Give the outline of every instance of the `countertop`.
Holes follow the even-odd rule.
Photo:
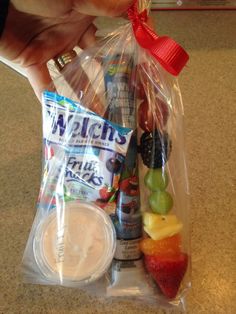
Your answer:
[[[235,89],[236,67],[236,12],[230,11],[185,11],[181,12],[156,12],[154,15],[160,34],[169,34],[187,49],[190,55],[190,62],[179,77],[185,110],[185,139],[188,162],[188,171],[191,195],[191,213],[192,271],[192,288],[187,295],[187,313],[196,314],[225,314],[236,313],[235,284],[236,274],[235,235],[235,214],[236,194],[235,189],[236,111],[235,107],[236,95]],[[22,256],[35,213],[35,207],[39,189],[41,170],[41,108],[26,79],[4,65],[0,63],[0,146],[0,176],[1,180],[0,191],[1,256],[0,260],[1,270],[0,285],[1,289],[0,302],[0,313],[9,314],[68,313],[95,314],[115,313],[140,314],[165,313],[165,311],[123,300],[103,302],[75,289],[29,285],[23,284],[20,275],[20,267]]]

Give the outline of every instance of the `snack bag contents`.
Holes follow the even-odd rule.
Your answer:
[[[167,36],[157,35],[150,25],[148,16],[150,1],[135,0],[127,12],[128,19],[116,30],[92,46],[78,52],[72,51],[58,57],[56,63],[60,72],[42,96],[43,130],[43,170],[36,215],[23,256],[23,271],[25,282],[76,287],[100,297],[113,297],[130,298],[160,306],[185,309],[185,295],[191,284],[190,277],[190,265],[191,257],[189,241],[189,191],[184,148],[183,127],[184,114],[181,94],[176,78],[188,60],[188,55],[176,42]]]
[[[132,130],[112,123],[85,108],[80,104],[65,97],[51,92],[44,92],[43,97],[43,125],[44,147],[44,169],[38,204],[38,215],[33,226],[23,260],[28,266],[28,276],[34,282],[60,284],[72,286],[79,286],[98,280],[108,269],[115,254],[116,242],[115,229],[108,214],[115,213],[116,207],[115,199],[119,186],[119,180],[132,133]],[[107,203],[110,212],[106,213],[104,208]],[[34,254],[29,254],[32,247]]]

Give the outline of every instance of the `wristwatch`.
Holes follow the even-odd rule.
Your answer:
[[[9,2],[11,1],[7,0],[0,0],[0,38],[2,34],[4,29],[7,16],[8,12]]]

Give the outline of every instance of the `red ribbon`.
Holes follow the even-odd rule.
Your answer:
[[[137,6],[137,0],[128,10],[128,16],[133,25],[133,29],[136,39],[140,46],[149,51],[149,52],[163,67],[166,70],[173,75],[177,76],[188,61],[189,57],[185,50],[181,46],[168,36],[158,36],[147,24],[148,16],[146,8],[142,13],[138,13]]]

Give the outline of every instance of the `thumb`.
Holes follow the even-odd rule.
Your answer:
[[[55,91],[55,88],[52,82],[52,79],[49,73],[49,71],[46,64],[39,64],[41,65],[35,64],[37,65],[32,65],[26,68],[26,73],[29,81],[36,95],[40,102],[41,102],[41,98],[42,92],[46,89],[51,91]]]

